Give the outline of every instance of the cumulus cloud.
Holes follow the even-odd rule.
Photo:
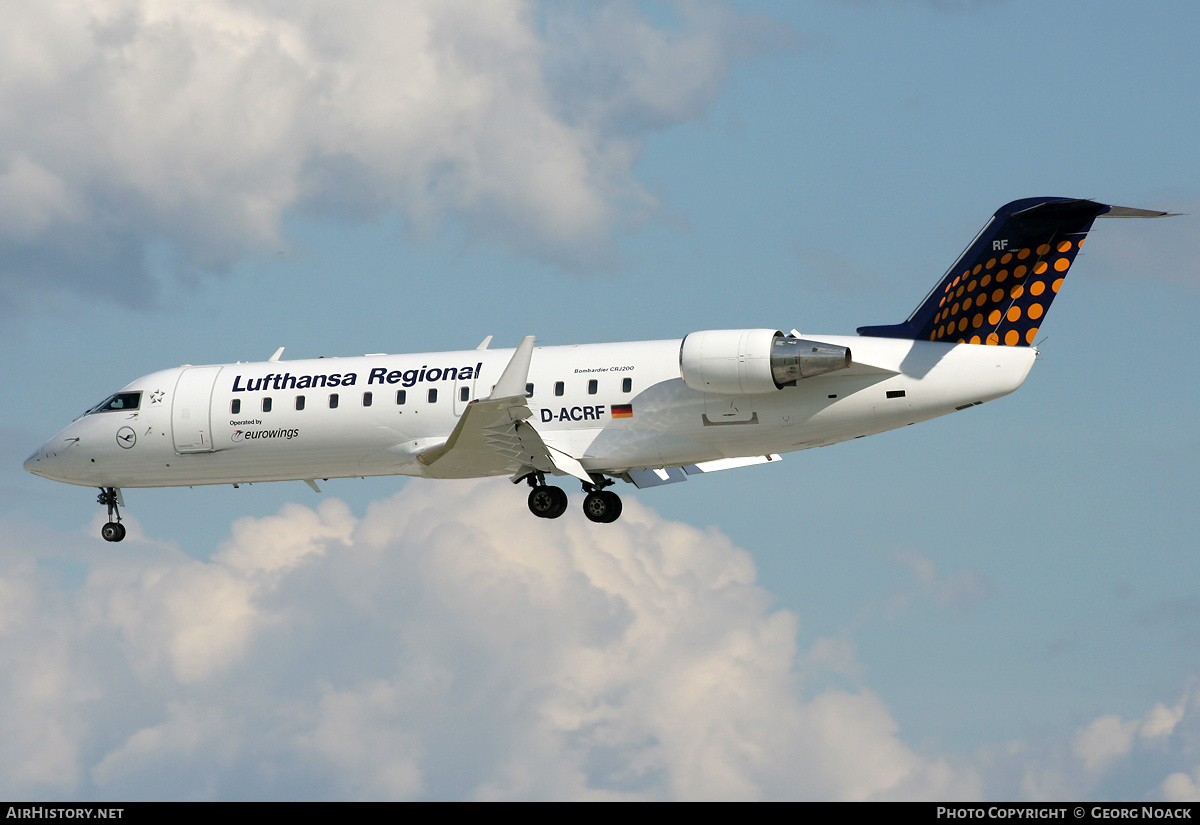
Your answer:
[[[885,703],[868,690],[806,689],[829,651],[797,651],[797,616],[771,607],[771,596],[756,585],[753,559],[720,534],[664,520],[630,499],[621,522],[600,529],[580,517],[545,523],[529,518],[511,485],[494,482],[412,483],[359,518],[333,498],[312,509],[291,504],[271,518],[239,520],[209,561],[199,561],[131,534],[116,553],[98,553],[83,540],[46,534],[0,546],[1,728],[6,744],[0,759],[0,788],[7,796],[127,798],[787,798],[958,797],[979,793],[976,778],[941,759],[920,756],[902,742]],[[79,586],[56,584],[38,563],[54,556],[87,566]],[[851,650],[836,655],[838,667],[854,669]]]
[[[670,23],[655,24],[632,3],[543,8],[522,0],[480,4],[466,0],[375,0],[353,4],[220,0],[105,0],[84,4],[4,2],[0,62],[0,301],[16,301],[36,284],[97,291],[134,303],[152,294],[151,262],[181,272],[225,270],[244,256],[281,247],[281,220],[288,210],[334,211],[357,219],[397,212],[416,235],[429,235],[449,221],[522,254],[572,268],[611,256],[613,229],[638,225],[658,207],[632,173],[645,138],[653,131],[701,116],[717,94],[732,61],[776,38],[776,28],[748,21],[719,6],[679,4]]]
[[[1200,682],[1193,677],[1183,688],[1173,704],[1157,703],[1141,716],[1127,719],[1115,714],[1104,714],[1078,727],[1065,740],[1015,741],[985,749],[976,756],[975,764],[982,775],[990,798],[1042,801],[1100,798],[1135,801],[1168,799],[1181,802],[1195,791],[1189,774],[1200,739]],[[1162,771],[1163,765],[1172,765],[1164,779]]]
[[[1176,802],[1200,802],[1200,765],[1197,765],[1190,773],[1184,772],[1177,772],[1172,774],[1165,779],[1160,787],[1161,798],[1165,801]]]
[[[821,639],[800,650],[797,614],[772,608],[771,595],[757,585],[753,558],[719,533],[666,520],[630,499],[621,522],[599,528],[575,514],[550,523],[529,518],[511,484],[495,481],[411,483],[359,517],[336,498],[312,508],[289,504],[273,517],[240,519],[207,561],[146,537],[135,522],[119,549],[97,548],[94,534],[59,534],[34,526],[0,531],[0,791],[12,798],[172,799],[710,799],[1070,799],[1115,786],[1117,798],[1188,798],[1196,792],[1195,752],[1200,743],[1200,682],[1188,685],[1177,702],[1157,704],[1137,719],[1101,715],[1061,741],[1008,743],[970,755],[928,755],[908,745],[882,696],[863,685],[852,639]],[[1158,771],[1146,788],[1145,756]]]
[[[1200,695],[1200,685],[1191,685],[1182,698],[1172,708],[1158,703],[1142,718],[1125,721],[1116,715],[1103,715],[1078,731],[1072,741],[1073,751],[1088,771],[1097,771],[1109,765],[1112,761],[1129,755],[1138,744],[1143,746],[1164,740],[1172,735],[1189,710],[1194,710]]]

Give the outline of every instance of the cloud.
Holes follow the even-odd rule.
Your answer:
[[[930,601],[941,609],[965,613],[991,597],[993,590],[988,578],[975,571],[964,569],[940,577],[932,560],[914,551],[906,550],[895,552],[896,561],[908,568],[913,574],[914,582],[891,596],[882,606],[884,615],[888,620],[893,620],[918,601]]]
[[[1160,787],[1160,796],[1164,801],[1175,802],[1200,802],[1200,765],[1197,765],[1190,773],[1182,772],[1173,773],[1165,779]]]
[[[8,796],[189,799],[284,798],[869,798],[877,796],[964,796],[979,791],[971,774],[914,753],[900,740],[886,705],[870,691],[806,690],[829,652],[799,653],[796,615],[771,608],[771,596],[756,585],[753,559],[720,534],[664,520],[630,499],[622,520],[601,530],[580,517],[540,523],[525,513],[519,489],[496,481],[438,484],[415,482],[358,518],[334,498],[313,509],[289,504],[274,517],[239,520],[208,562],[147,542],[134,530],[116,553],[97,554],[87,541],[46,533],[0,548],[0,672],[5,673],[0,706],[0,787]],[[53,581],[41,561],[58,557],[86,564],[86,577],[73,588]],[[854,669],[851,650],[836,655],[837,667]]]
[[[1129,755],[1138,743],[1144,744],[1162,740],[1172,735],[1189,710],[1189,705],[1193,710],[1200,693],[1195,684],[1184,695],[1174,706],[1169,708],[1159,702],[1141,719],[1123,721],[1118,715],[1103,715],[1077,731],[1072,742],[1073,753],[1081,760],[1088,771],[1097,771],[1119,758]]]
[[[567,8],[509,0],[485,4],[423,0],[359,3],[108,0],[76,6],[6,2],[0,52],[0,303],[25,301],[33,285],[97,293],[130,303],[153,301],[156,275],[225,271],[242,258],[281,247],[281,220],[292,209],[370,219],[394,211],[417,236],[430,236],[449,222],[512,251],[573,269],[613,256],[612,231],[643,223],[659,206],[633,175],[645,138],[652,132],[703,116],[734,60],[781,41],[780,29],[711,5],[680,4],[669,22],[657,26],[630,2]]]
[[[980,752],[976,763],[986,779],[989,798],[1042,801],[1099,798],[1130,800],[1184,799],[1191,791],[1190,778],[1183,770],[1192,767],[1200,737],[1200,681],[1189,679],[1172,705],[1157,703],[1140,717],[1125,719],[1115,714],[1104,714],[1078,727],[1065,741],[1013,742]],[[1147,786],[1147,780],[1158,775],[1164,764],[1174,765],[1165,778]]]
[[[922,753],[907,744],[883,697],[864,685],[852,638],[817,639],[808,651],[798,648],[799,619],[758,586],[752,557],[719,533],[663,519],[631,498],[619,523],[598,527],[573,512],[557,522],[535,521],[524,510],[520,489],[495,481],[412,483],[359,516],[335,498],[312,508],[289,504],[272,517],[240,519],[206,561],[147,538],[135,522],[117,552],[98,552],[94,534],[59,534],[34,526],[0,531],[0,788],[9,797],[56,799],[1066,799],[1092,796],[1185,798],[1194,793],[1200,683],[1190,683],[1174,703],[1156,703],[1140,718],[1101,715],[1060,740],[1004,743],[964,755]],[[924,585],[949,584],[915,556],[909,560]]]

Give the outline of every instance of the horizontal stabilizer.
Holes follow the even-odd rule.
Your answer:
[[[1160,211],[1116,206],[1111,206],[1108,211],[1098,216],[1104,218],[1153,218],[1179,216],[1182,213],[1172,213]]]

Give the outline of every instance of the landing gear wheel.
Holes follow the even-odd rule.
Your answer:
[[[540,518],[554,519],[560,517],[566,510],[568,502],[566,493],[559,487],[541,485],[533,488],[530,493],[527,500],[529,510],[536,516]]]
[[[622,505],[620,497],[616,494],[608,491],[594,491],[587,494],[583,504],[583,509],[586,517],[590,520],[597,523],[611,523],[618,519],[622,511]]]
[[[102,488],[97,499],[98,503],[107,507],[108,521],[101,529],[102,538],[109,542],[120,542],[126,537],[126,529],[120,522],[120,515],[119,508],[121,501],[120,491],[115,487]]]

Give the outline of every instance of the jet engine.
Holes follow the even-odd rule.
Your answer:
[[[680,352],[681,375],[686,385],[694,390],[725,394],[769,393],[787,386],[794,386],[798,380],[846,368],[851,365],[851,352],[848,348],[784,335],[777,330],[750,329],[746,330],[713,330],[690,333],[683,340]]]

